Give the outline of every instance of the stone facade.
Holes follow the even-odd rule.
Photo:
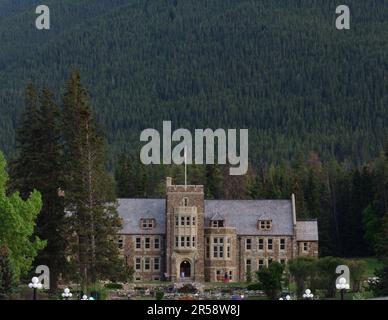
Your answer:
[[[166,199],[119,199],[119,212],[125,225],[118,238],[120,252],[125,257],[127,264],[135,270],[134,280],[139,281],[163,280],[178,281],[194,281],[198,282],[209,281],[245,281],[248,273],[252,273],[274,261],[285,264],[296,256],[318,256],[318,235],[317,222],[313,220],[304,220],[300,222],[296,220],[295,203],[294,197],[290,200],[252,200],[242,201],[204,200],[204,187],[195,185],[173,185],[171,178],[167,178],[166,187]]]

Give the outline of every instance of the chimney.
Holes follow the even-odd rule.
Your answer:
[[[167,177],[166,180],[166,187],[168,187],[172,186],[172,178],[171,177]]]
[[[296,210],[295,197],[294,192],[291,196],[292,208],[293,222],[294,228],[296,225]]]

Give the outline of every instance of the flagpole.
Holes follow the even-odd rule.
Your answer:
[[[184,151],[184,155],[185,171],[185,190],[187,187],[187,149],[185,148],[187,148],[185,145]]]

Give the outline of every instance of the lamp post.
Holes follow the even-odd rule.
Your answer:
[[[306,300],[313,300],[314,295],[312,294],[310,289],[306,289],[304,295],[303,293],[303,298]]]
[[[38,277],[34,277],[31,279],[31,283],[28,284],[29,288],[33,289],[33,300],[36,300],[36,294],[38,289],[42,289],[43,287],[43,286],[39,281]]]
[[[347,283],[346,278],[342,277],[339,279],[339,283],[336,284],[336,288],[341,291],[341,300],[344,300],[344,294],[345,290],[349,290],[350,289],[350,285]]]
[[[67,300],[72,297],[72,293],[70,292],[69,288],[65,288],[63,293],[62,294],[63,299],[66,300]]]

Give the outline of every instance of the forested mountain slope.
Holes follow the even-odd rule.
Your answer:
[[[335,156],[338,160],[349,159],[357,164],[377,155],[388,133],[388,1],[346,1],[351,9],[351,31],[339,31],[334,28],[335,12],[338,1],[328,0],[127,0],[78,0],[44,1],[51,8],[51,31],[39,31],[35,29],[35,7],[41,3],[29,0],[0,0],[0,149],[11,155],[14,151],[14,132],[23,104],[23,92],[29,80],[57,91],[61,88],[72,67],[78,67],[92,97],[94,107],[108,135],[113,157],[123,149],[137,150],[141,130],[148,127],[161,127],[162,120],[171,120],[174,127],[199,128],[250,128],[250,161],[274,161],[293,158],[299,152],[317,151],[324,160]]]

